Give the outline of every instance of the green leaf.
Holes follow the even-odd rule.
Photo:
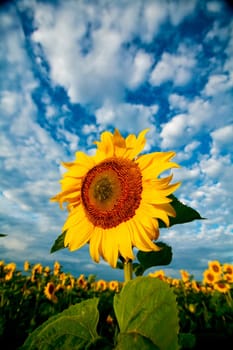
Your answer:
[[[66,231],[63,232],[63,233],[58,236],[53,245],[50,251],[50,253],[52,253],[62,249],[65,248],[64,244],[65,234],[66,236]]]
[[[97,298],[93,298],[71,306],[67,309],[59,314],[51,317],[33,332],[30,335],[26,340],[21,350],[52,350],[59,349],[68,350],[72,349],[79,350],[83,350],[96,343],[99,338],[96,330],[99,318],[99,314],[97,306],[99,299]]]
[[[8,235],[0,233],[0,237],[4,237]]]
[[[133,272],[134,272],[136,276],[140,276],[143,275],[143,274],[145,270],[141,264],[137,263],[134,263],[132,264],[133,268]]]
[[[156,345],[152,343],[152,341],[148,338],[144,337],[138,333],[133,332],[131,333],[120,333],[118,337],[118,342],[116,347],[115,350],[127,350],[131,349],[136,350],[160,350]]]
[[[124,267],[124,266],[123,262],[119,261],[117,261],[117,263],[116,268],[121,269],[125,268]]]
[[[189,222],[196,220],[200,220],[203,219],[199,213],[195,210],[179,201],[174,195],[172,195],[168,196],[172,199],[171,205],[172,205],[176,212],[176,218],[170,217],[170,226],[176,225],[177,224],[181,224]],[[159,221],[159,228],[163,228],[167,226],[160,220]]]
[[[196,345],[196,338],[194,334],[188,333],[179,333],[179,343],[182,349],[193,349]]]
[[[119,325],[120,331],[118,338],[119,343],[123,342],[121,338],[126,336],[122,334],[137,334],[148,339],[155,346],[161,350],[178,350],[178,340],[179,322],[177,305],[175,295],[167,283],[155,278],[147,277],[138,277],[133,280],[127,282],[120,293],[114,296],[114,310]],[[129,337],[127,341],[131,341],[131,346],[128,345],[128,349],[133,348],[133,341]],[[140,337],[140,343],[142,340]]]
[[[142,274],[145,270],[153,266],[167,265],[171,263],[172,257],[172,248],[168,245],[162,242],[156,242],[156,246],[157,245],[162,249],[159,251],[154,251],[148,252],[138,251],[137,256],[138,261],[139,259],[140,265],[140,270],[138,266],[136,270],[135,269],[135,273],[137,276]],[[137,272],[139,271],[140,273]]]

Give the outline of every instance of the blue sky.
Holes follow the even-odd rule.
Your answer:
[[[95,274],[99,278],[122,278],[122,271],[111,269],[103,260],[98,264],[91,261],[87,246],[72,253],[66,249],[50,255],[50,248],[58,235],[68,213],[60,210],[57,204],[49,202],[49,198],[61,190],[59,182],[62,172],[61,161],[71,161],[77,149],[91,154],[95,148],[92,141],[98,140],[102,131],[117,128],[125,135],[149,128],[146,152],[174,150],[177,154],[175,159],[182,167],[174,170],[174,181],[182,181],[182,186],[175,193],[180,200],[197,210],[206,220],[161,229],[160,239],[173,247],[173,261],[165,270],[167,274],[174,277],[179,276],[179,269],[185,269],[200,279],[210,260],[218,260],[222,263],[233,263],[233,188],[232,183],[233,171],[232,144],[233,134],[233,24],[232,10],[225,1],[151,1],[147,0],[93,1],[49,1],[17,0],[0,5],[0,159],[1,165],[0,188],[0,231],[8,235],[0,240],[0,259],[6,262],[15,261],[20,268],[25,260],[52,265],[56,259],[61,263],[65,272]]]

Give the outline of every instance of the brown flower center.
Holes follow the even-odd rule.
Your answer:
[[[214,272],[217,272],[215,273],[219,272],[219,267],[217,265],[213,265],[213,267],[212,267]]]
[[[136,210],[140,205],[142,189],[142,177],[141,172],[138,166],[135,162],[128,159],[118,158],[109,158],[89,170],[83,180],[81,188],[81,194],[82,202],[89,220],[96,226],[106,229],[114,227],[128,220],[134,216]]]

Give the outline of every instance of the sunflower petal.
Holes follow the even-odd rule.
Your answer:
[[[62,232],[66,231],[71,227],[77,225],[80,221],[87,220],[85,216],[85,214],[81,205],[78,206],[78,207],[74,209],[70,212],[68,217],[64,225],[63,224]]]
[[[89,248],[90,254],[92,258],[95,262],[99,263],[100,258],[100,254],[101,256],[103,255],[101,246],[102,236],[103,229],[98,227],[94,227],[92,236],[90,240],[90,244]]]
[[[114,268],[116,267],[118,256],[118,248],[116,244],[114,236],[114,229],[108,229],[110,230],[103,230],[102,237],[101,245],[102,253],[103,258]],[[112,230],[113,230],[113,232],[111,232]]]
[[[135,259],[132,248],[132,244],[130,235],[128,231],[128,227],[126,223],[125,222],[121,224],[117,227],[117,230],[116,235],[118,242],[118,247],[120,255],[127,261],[127,260],[131,259],[131,260]]]
[[[129,230],[130,231],[133,245],[140,250],[145,251],[156,251],[161,249],[156,245],[145,235],[143,227],[140,222],[136,219],[133,219],[127,222]]]
[[[109,132],[105,131],[107,132],[103,132],[101,136],[101,142],[97,141],[93,142],[97,145],[96,157],[95,155],[97,161],[101,161],[106,158],[111,157],[114,155],[113,136],[113,134]]]
[[[93,229],[93,225],[87,220],[86,221],[82,220],[77,225],[70,227],[66,233],[64,243],[64,245],[68,247],[71,252],[80,248],[90,241]]]
[[[169,162],[170,159],[175,156],[175,152],[155,152],[149,154],[141,155],[136,161],[138,164],[142,172],[143,177],[145,180],[148,179],[156,178],[157,176],[166,170],[170,169],[171,168],[178,168],[180,167],[177,163],[173,162]]]

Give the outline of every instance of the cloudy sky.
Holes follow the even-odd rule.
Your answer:
[[[83,1],[79,0],[55,1],[18,0],[5,2],[0,8],[0,158],[1,165],[0,186],[0,231],[8,235],[0,240],[0,259],[6,262],[15,261],[20,268],[26,259],[33,263],[52,264],[56,260],[60,261],[65,272],[94,274],[101,278],[122,278],[122,271],[114,271],[103,261],[99,264],[92,262],[86,246],[80,250],[71,253],[66,249],[50,255],[50,248],[60,232],[68,212],[60,210],[58,205],[49,201],[50,197],[60,191],[59,180],[63,171],[60,162],[73,160],[75,151],[79,150],[91,154],[95,148],[92,141],[98,140],[102,131],[118,128],[124,136],[130,133],[139,133],[142,129],[149,128],[146,152],[174,150],[177,154],[175,159],[182,167],[174,171],[174,181],[182,181],[182,186],[175,193],[180,200],[197,210],[206,220],[198,221],[161,230],[160,239],[173,247],[173,261],[165,270],[169,276],[177,277],[180,269],[185,269],[199,279],[210,260],[233,263],[233,188],[232,184],[233,170],[232,148],[233,130],[233,11],[225,1],[206,0],[160,1],[155,0]]]

